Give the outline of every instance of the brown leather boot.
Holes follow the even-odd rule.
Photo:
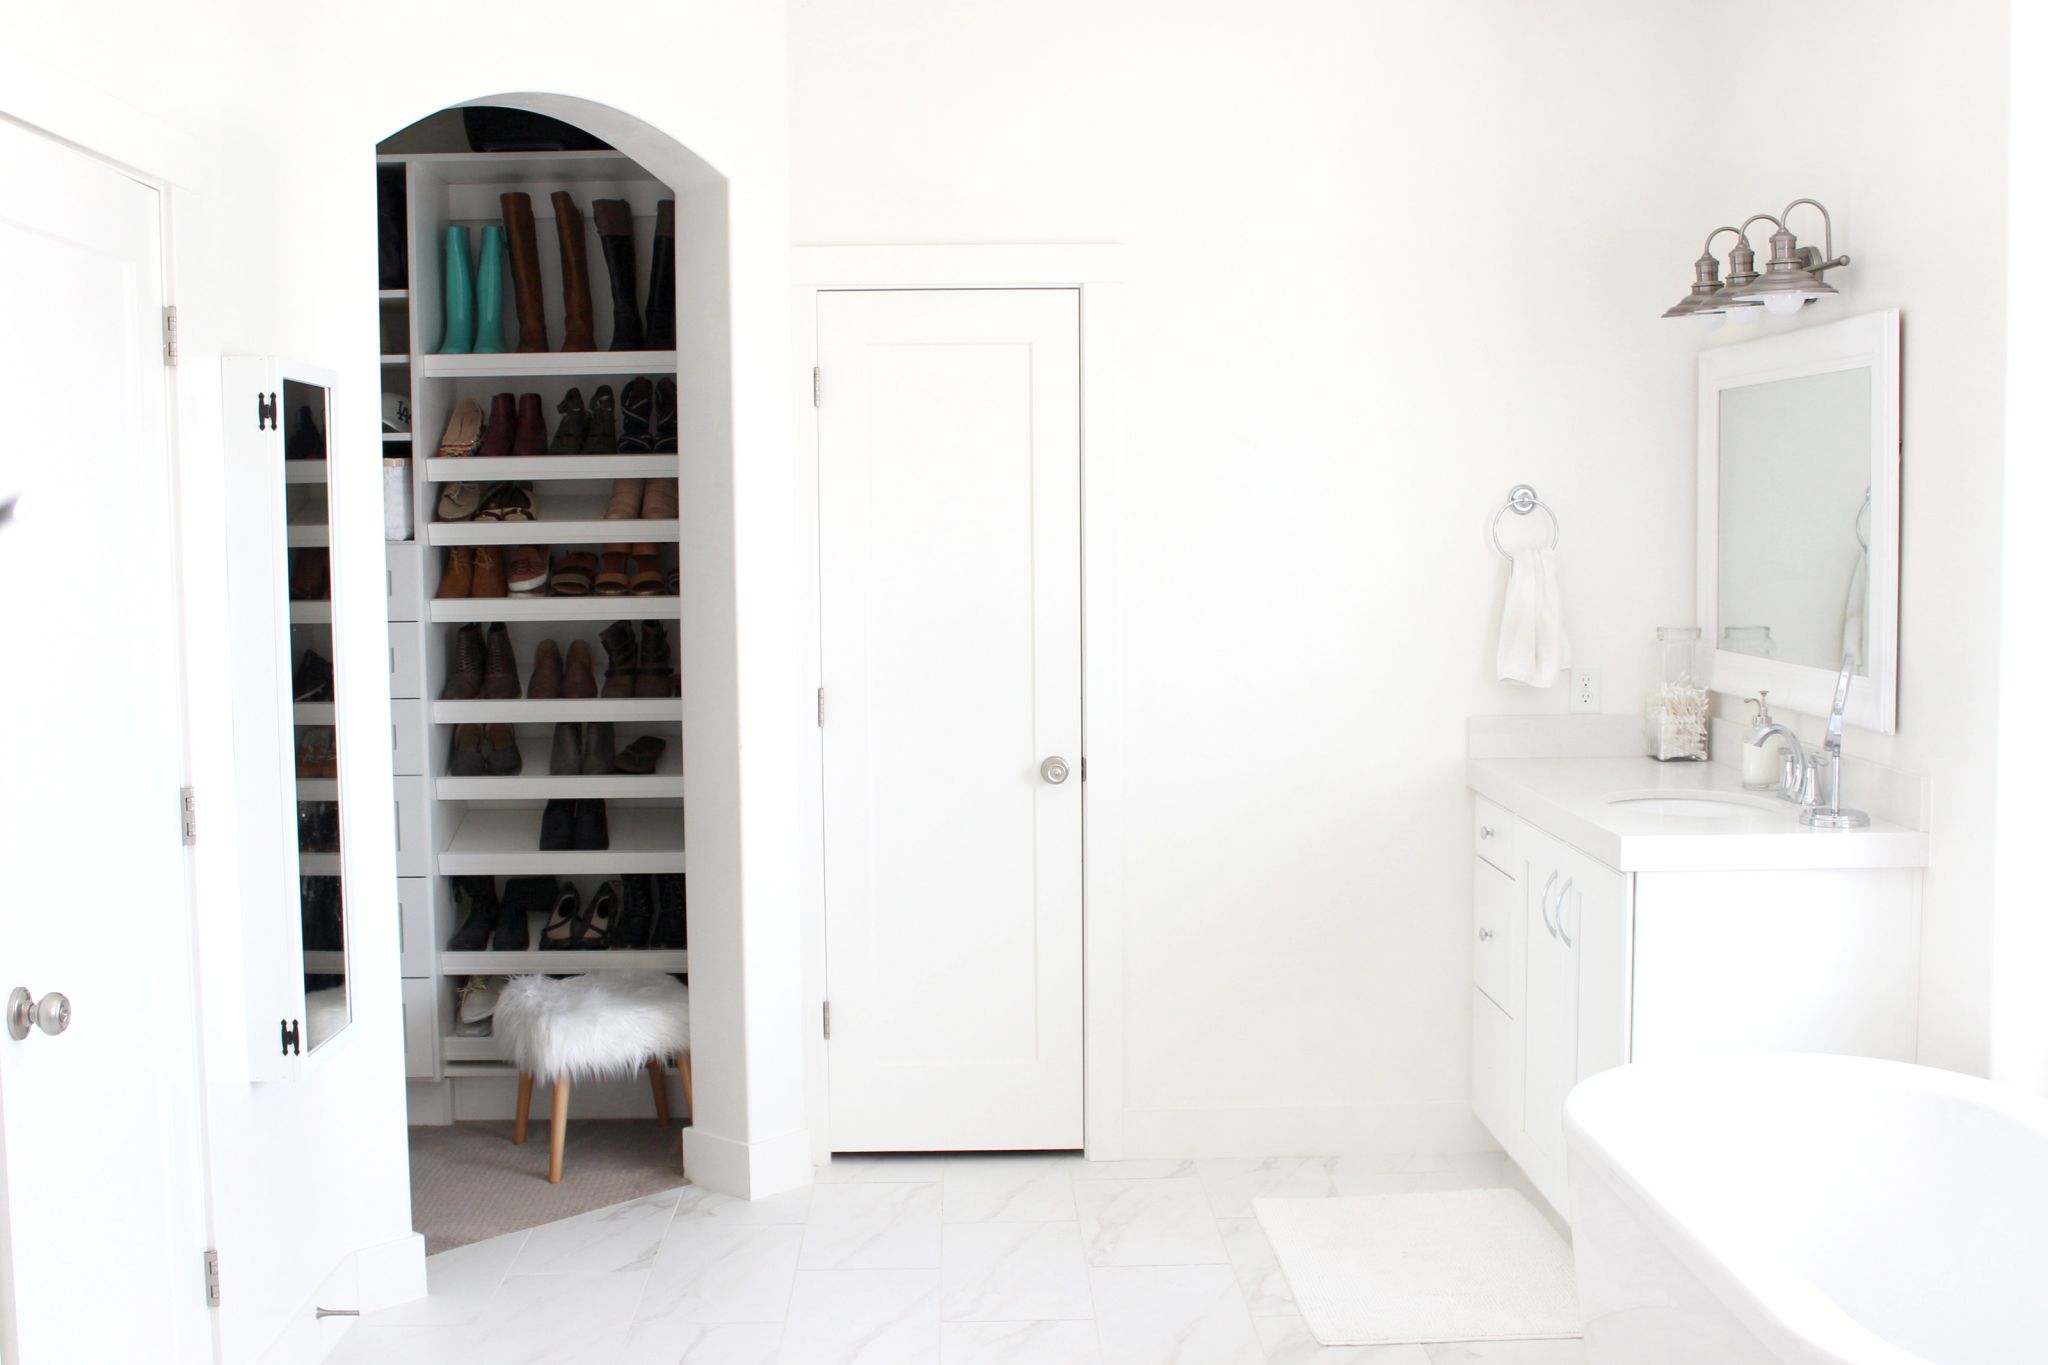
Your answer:
[[[611,495],[604,515],[605,520],[628,519],[638,519],[642,514],[643,495],[649,480],[633,478],[613,479]]]
[[[530,196],[525,193],[507,193],[500,196],[520,334],[516,352],[547,352],[548,342],[543,303],[544,296]]]
[[[474,567],[474,548],[466,546],[456,546],[449,549],[442,578],[435,595],[441,599],[467,598],[472,594]]]
[[[562,695],[566,698],[577,699],[595,698],[598,694],[594,671],[592,651],[587,641],[575,640],[569,647]]]
[[[668,350],[676,347],[675,322],[676,296],[674,270],[675,239],[674,200],[665,199],[658,202],[652,247],[648,300],[645,311],[644,344],[649,350]]]
[[[596,350],[588,271],[586,237],[583,216],[568,191],[557,191],[550,196],[555,212],[561,258],[561,271],[565,314],[564,353]]]
[[[502,547],[493,545],[473,547],[473,577],[469,596],[473,598],[501,598],[507,596],[508,588]]]
[[[517,414],[515,431],[509,453],[513,455],[538,455],[548,453],[549,437],[540,398],[536,392],[520,393],[517,402]]]
[[[463,625],[450,639],[448,666],[442,699],[457,701],[475,699],[482,688],[485,653],[481,628],[476,622]]]
[[[646,487],[639,514],[644,519],[676,519],[679,512],[679,479],[651,479],[646,481]]]
[[[659,698],[668,696],[673,668],[666,629],[660,621],[642,621],[633,697]]]
[[[516,661],[506,626],[502,623],[493,623],[487,632],[485,644],[484,677],[480,695],[484,698],[496,700],[518,699],[521,693]]]
[[[635,677],[640,664],[633,626],[630,621],[615,621],[601,633],[600,639],[607,652],[607,671],[602,693],[604,698],[629,698],[635,695]]]
[[[527,691],[528,699],[539,700],[560,699],[563,695],[563,661],[559,647],[553,639],[545,639],[536,647],[534,664]]]

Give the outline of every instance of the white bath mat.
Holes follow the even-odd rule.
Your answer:
[[[1571,1249],[1536,1208],[1515,1190],[1501,1188],[1362,1197],[1256,1199],[1253,1206],[1313,1337],[1325,1346],[1577,1336],[1580,1332]]]

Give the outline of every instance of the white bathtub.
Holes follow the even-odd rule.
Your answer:
[[[2048,1102],[1956,1073],[1851,1057],[1758,1054],[1618,1068],[1588,1079],[1565,1106],[1573,1224],[1588,1365],[2010,1365],[2048,1361]]]

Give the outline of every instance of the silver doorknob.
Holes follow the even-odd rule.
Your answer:
[[[1068,763],[1061,757],[1053,756],[1045,759],[1040,766],[1041,777],[1050,784],[1061,784],[1068,778],[1070,771]]]
[[[17,1041],[26,1039],[32,1027],[39,1027],[44,1033],[54,1036],[67,1030],[71,1017],[71,1007],[67,997],[58,992],[47,993],[38,1003],[26,988],[16,987],[10,995],[6,1012],[8,1032]]]

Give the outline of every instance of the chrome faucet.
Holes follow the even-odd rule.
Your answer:
[[[1783,723],[1766,722],[1754,728],[1747,742],[1760,748],[1774,735],[1786,742],[1780,772],[1779,795],[1781,799],[1806,807],[1812,804],[1811,788],[1814,769],[1797,735]]]
[[[1801,822],[1818,829],[1854,829],[1868,827],[1872,820],[1866,812],[1841,807],[1841,774],[1843,718],[1857,661],[1854,652],[1846,652],[1837,682],[1827,728],[1824,750],[1827,768],[1827,804],[1822,808],[1817,801],[1802,811]]]

